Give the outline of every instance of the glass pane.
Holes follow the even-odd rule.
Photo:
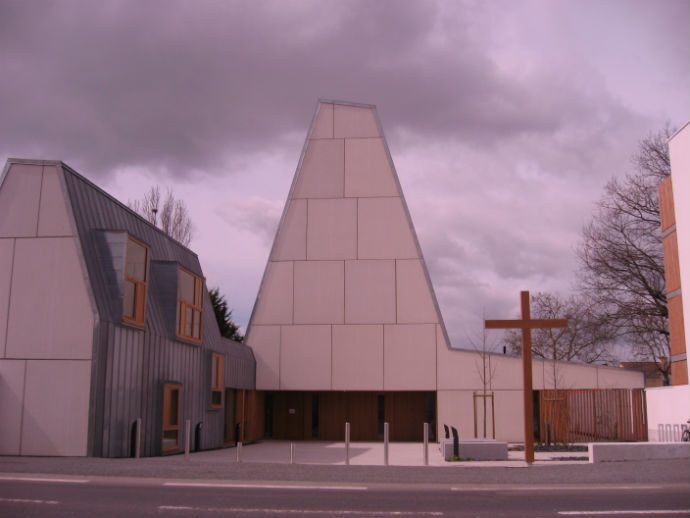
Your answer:
[[[185,306],[184,309],[185,314],[184,331],[184,336],[193,337],[192,332],[193,314],[193,310],[190,306]]]
[[[194,299],[194,277],[190,274],[185,271],[180,269],[178,272],[178,287],[179,299],[189,303],[193,305]]]
[[[222,405],[222,392],[220,391],[216,391],[212,392],[212,404],[216,406],[218,406]]]
[[[192,335],[190,335],[194,338],[200,339],[201,314],[201,312],[200,311],[194,310],[193,324]]]
[[[178,421],[179,394],[179,389],[172,389],[170,392],[170,406],[171,404],[170,413],[170,422],[167,424],[174,426],[179,424]]]
[[[146,259],[147,251],[145,247],[129,239],[127,243],[126,275],[137,279],[138,280],[145,281],[146,269]]]
[[[194,305],[199,306],[201,306],[201,304],[202,282],[200,278],[195,278],[195,286],[194,301]]]
[[[214,355],[212,360],[211,381],[211,386],[214,388],[218,387],[219,359],[220,358]]]
[[[123,316],[130,318],[135,318],[135,294],[136,290],[135,285],[133,282],[125,280],[124,284],[123,305]]]

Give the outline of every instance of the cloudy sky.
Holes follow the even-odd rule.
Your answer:
[[[123,201],[140,197],[150,185],[170,186],[188,205],[196,228],[192,248],[199,254],[209,286],[221,286],[240,324],[247,324],[277,224],[318,97],[376,104],[454,347],[467,347],[467,337],[481,331],[481,317],[502,318],[517,315],[519,290],[568,292],[572,290],[580,229],[590,216],[608,178],[631,171],[630,157],[641,139],[669,123],[676,127],[690,119],[690,4],[687,0],[397,1],[69,1],[52,2],[0,0],[0,161],[12,157],[61,159]]]

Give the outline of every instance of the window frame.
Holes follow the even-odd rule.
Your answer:
[[[182,384],[176,383],[165,383],[163,386],[162,423],[161,442],[161,450],[163,454],[178,452],[181,448],[182,443],[181,439],[182,431],[181,423],[182,419],[181,410],[182,410],[183,388]],[[171,397],[173,390],[178,390],[177,411],[177,423],[170,424],[171,404]],[[174,430],[177,434],[175,445],[165,447],[165,433]]]
[[[211,372],[210,383],[211,387],[210,398],[210,407],[213,409],[219,409],[223,408],[224,379],[225,361],[225,357],[223,354],[214,352],[211,358]],[[220,403],[214,403],[214,394],[220,394]],[[215,374],[216,382],[214,385],[214,375]]]
[[[203,294],[204,278],[185,268],[178,265],[177,305],[177,324],[176,335],[178,339],[200,345],[203,341]],[[196,299],[198,294],[198,300],[194,300],[191,304],[181,298],[179,277],[181,271],[192,277],[194,283],[193,288],[194,293],[193,297]],[[192,310],[192,323],[190,328],[194,333],[194,315],[198,312],[199,324],[199,337],[189,336],[184,333],[187,321],[186,312],[187,308]]]
[[[145,243],[127,233],[127,238],[125,242],[125,256],[123,274],[122,305],[121,315],[123,323],[140,328],[145,328],[146,308],[150,260],[150,247]],[[145,249],[145,266],[144,279],[142,280],[128,275],[127,271],[128,257],[128,250],[129,240]],[[125,300],[125,287],[128,282],[134,284],[134,297],[133,304],[135,317],[131,317],[124,314]]]

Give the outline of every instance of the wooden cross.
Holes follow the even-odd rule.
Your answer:
[[[542,319],[532,320],[530,312],[530,297],[528,291],[521,291],[521,320],[485,320],[485,329],[522,329],[523,385],[524,411],[525,461],[530,464],[534,462],[534,441],[532,368],[531,351],[531,329],[564,328],[568,325],[567,319]]]

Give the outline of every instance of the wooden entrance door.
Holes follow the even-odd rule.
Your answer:
[[[305,439],[305,435],[304,394],[300,392],[283,392],[281,393],[276,393],[273,403],[273,435],[275,439],[290,440],[301,440]]]
[[[182,384],[165,384],[163,388],[162,437],[162,451],[164,454],[180,451],[182,434],[181,427],[182,389]]]

